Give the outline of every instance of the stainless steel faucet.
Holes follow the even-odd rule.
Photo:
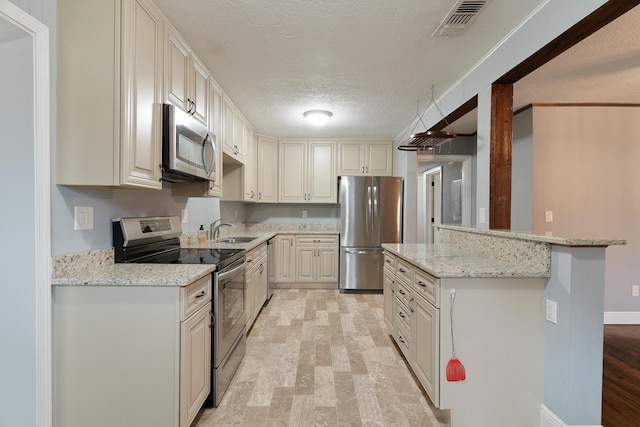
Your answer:
[[[216,240],[219,236],[220,230],[220,228],[224,226],[228,226],[230,227],[234,224],[226,223],[222,222],[221,223],[222,219],[221,217],[220,219],[216,220],[211,224],[210,229],[211,238],[212,240]],[[220,224],[215,225],[217,224],[215,223],[221,222]]]

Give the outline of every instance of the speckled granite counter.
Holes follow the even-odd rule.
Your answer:
[[[118,263],[89,270],[82,270],[52,279],[52,284],[56,286],[69,285],[108,286],[171,286],[176,287],[185,286],[210,273],[215,269],[215,265],[183,265],[161,264],[122,264]]]
[[[71,285],[118,286],[184,286],[215,270],[215,265],[138,264],[126,264],[114,263],[114,248],[104,248],[81,253],[71,254],[55,257],[53,261],[53,272],[52,285],[57,286]],[[253,241],[242,243],[225,243],[209,240],[203,245],[198,245],[196,234],[186,234],[181,237],[181,246],[188,248],[229,248],[251,250],[278,234],[338,234],[337,226],[329,224],[242,224],[221,228],[221,237],[255,237]]]
[[[500,230],[477,229],[456,226],[438,225],[440,233],[440,243],[436,245],[416,244],[384,244],[383,248],[437,277],[549,277],[551,273],[551,256],[550,245],[556,245],[572,247],[602,247],[625,244],[624,239],[551,236],[547,233]]]
[[[196,233],[186,234],[181,237],[181,246],[188,248],[219,248],[223,249],[228,248],[250,250],[259,245],[265,242],[278,234],[340,234],[336,225],[328,224],[272,224],[250,223],[248,224],[235,224],[231,227],[224,227],[220,229],[220,238],[239,237],[255,237],[255,239],[249,242],[237,243],[224,243],[214,240],[207,240],[204,245],[197,244]]]
[[[513,260],[487,256],[483,254],[442,245],[412,244],[382,244],[383,248],[436,277],[442,278],[451,277],[549,277],[549,271],[548,264],[538,257],[525,258],[517,262]]]

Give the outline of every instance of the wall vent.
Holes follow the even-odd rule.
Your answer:
[[[488,0],[458,0],[451,9],[440,25],[431,36],[448,37],[453,37],[461,35],[468,27],[474,18],[481,10]]]

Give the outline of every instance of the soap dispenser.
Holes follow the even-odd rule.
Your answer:
[[[206,244],[207,237],[206,232],[205,228],[204,230],[204,225],[200,225],[200,229],[198,231],[198,243],[199,245],[203,245]]]

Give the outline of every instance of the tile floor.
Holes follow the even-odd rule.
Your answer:
[[[280,289],[275,292],[269,305],[262,310],[248,336],[246,355],[219,407],[203,410],[194,423],[194,427],[231,426],[289,426],[293,427],[316,426],[400,426],[440,427],[447,425],[447,414],[434,408],[415,380],[398,350],[392,343],[383,315],[383,296],[379,294],[342,294],[336,290],[320,290]]]

